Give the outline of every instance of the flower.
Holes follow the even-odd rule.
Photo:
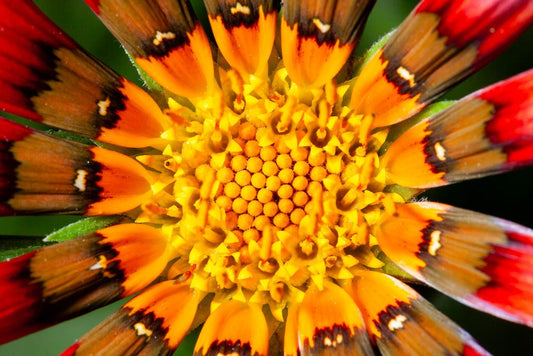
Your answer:
[[[60,130],[46,133],[3,119],[0,123],[0,215],[66,213],[94,216],[92,223],[105,226],[92,230],[83,222],[60,232],[61,240],[81,226],[84,235],[16,257],[0,265],[1,339],[3,343],[127,296],[136,295],[101,324],[73,344],[65,353],[171,353],[190,330],[203,323],[195,350],[196,354],[288,354],[326,352],[371,354],[375,348],[384,353],[486,353],[471,336],[439,312],[403,281],[423,282],[472,307],[518,323],[533,325],[532,283],[533,231],[517,224],[438,203],[415,199],[425,189],[519,168],[532,162],[533,70],[477,92],[445,108],[433,105],[434,115],[417,115],[443,92],[487,63],[533,22],[532,1],[422,1],[391,36],[374,47],[355,75],[350,60],[374,1],[330,2],[328,7],[312,7],[309,1],[284,1],[281,18],[277,1],[204,1],[219,53],[211,50],[209,40],[187,1],[128,2],[86,0],[126,49],[149,82],[151,96],[83,51],[29,1],[1,2],[0,109]]]

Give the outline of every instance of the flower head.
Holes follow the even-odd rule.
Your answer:
[[[417,195],[430,188],[512,170],[533,163],[533,70],[483,89],[451,105],[432,106],[433,115],[419,114],[441,94],[488,63],[533,22],[533,1],[423,0],[394,32],[371,49],[359,67],[353,67],[353,53],[375,1],[225,1],[205,0],[214,46],[187,1],[141,1],[85,0],[127,51],[147,81],[149,92],[138,87],[84,51],[40,12],[30,0],[1,1],[0,6],[0,109],[41,124],[33,129],[7,119],[0,119],[0,215],[75,214],[93,217],[62,230],[53,238],[66,240],[0,263],[0,340],[4,343],[128,296],[136,295],[121,308],[66,350],[65,354],[172,353],[190,331],[203,323],[194,354],[340,354],[405,353],[486,354],[471,336],[437,310],[405,282],[424,283],[472,307],[514,322],[533,326],[533,231],[511,222],[435,202],[416,200]]]

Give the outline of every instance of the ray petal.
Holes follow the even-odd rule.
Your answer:
[[[421,188],[432,187],[507,171],[533,163],[533,69],[481,90],[467,97],[444,110],[412,127],[393,143],[384,156],[383,161],[390,181],[405,186]]]
[[[372,339],[383,355],[489,355],[475,341],[472,337],[441,313],[413,289],[390,276],[379,272],[364,271],[346,288],[360,309]]]
[[[0,38],[0,110],[5,111],[91,138],[118,145],[129,147],[144,147],[158,143],[167,119],[156,104],[146,92],[124,78],[84,51],[45,16],[31,1],[23,0],[15,2],[5,1],[0,2],[0,27],[2,31]]]
[[[479,69],[509,46],[533,21],[533,2],[518,0],[501,1],[497,0],[462,0],[442,1],[424,0],[419,4],[394,33],[381,50],[377,52],[364,68],[354,84],[351,101],[351,106],[356,112],[374,117],[374,127],[387,126],[403,120],[416,113],[445,91]]]
[[[274,42],[280,2],[271,0],[259,1],[209,0],[205,2],[209,16],[209,19],[218,47],[230,65],[243,74],[266,74],[265,70]]]
[[[0,118],[0,215],[55,213],[69,213],[89,215],[116,214],[130,210],[138,206],[151,192],[148,175],[143,167],[133,159],[116,152],[102,148],[88,146],[75,142],[52,137],[4,119]]]
[[[40,249],[0,264],[0,302],[2,306],[0,314],[0,343],[4,343],[87,312],[134,293],[147,286],[162,272],[167,262],[169,251],[166,238],[155,228],[137,224],[123,224],[102,229],[92,234]]]
[[[179,95],[189,97],[196,97],[206,94],[214,85],[214,69],[211,51],[208,39],[200,23],[195,17],[190,2],[183,0],[174,1],[170,0],[143,1],[85,0],[112,33],[122,44],[143,70],[159,84],[168,90]]]
[[[533,231],[519,225],[500,219],[438,203],[420,202],[405,204],[397,207],[396,214],[387,218],[381,223],[377,236],[380,246],[390,259],[412,275],[465,304],[502,318],[515,322],[533,326],[533,249]]]
[[[137,354],[171,355],[177,348],[183,338],[188,332],[196,314],[199,302],[198,294],[189,288],[188,284],[178,283],[174,281],[166,281],[157,284],[138,295],[80,339],[63,353],[63,355],[77,355],[100,354],[116,355]]]
[[[301,304],[295,304],[290,307],[285,334],[285,347],[284,354],[293,356],[300,355],[374,355],[369,342],[361,314],[353,300],[342,288],[332,283],[327,283],[322,291],[313,285],[306,293]]]
[[[284,2],[283,18],[281,25],[281,35],[283,59],[291,80],[302,86],[319,87],[335,76],[343,66],[357,44],[369,14],[376,0],[360,0],[356,1],[346,0],[327,1],[319,0],[304,0],[300,1],[290,0]]]
[[[224,303],[217,308],[209,317],[203,326],[197,341],[195,348],[194,355],[225,355],[229,354],[242,355],[253,355],[264,356],[268,355],[268,348],[269,334],[266,320],[262,310],[258,305],[252,304],[247,304],[236,300],[232,300]]]

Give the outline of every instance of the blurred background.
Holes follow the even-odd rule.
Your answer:
[[[430,199],[508,219],[533,228],[532,206],[533,200],[533,167],[520,171],[437,189],[425,195]],[[90,52],[112,67],[116,71],[134,81],[139,82],[137,74],[118,43],[99,22],[82,0],[34,0],[46,14],[66,32]],[[489,351],[497,355],[528,354],[533,348],[533,330],[528,328],[497,319],[463,306],[436,292],[422,288],[421,292],[442,311],[472,335]],[[62,351],[122,304],[116,303],[90,314],[37,333],[0,347],[0,355],[55,355]],[[457,99],[477,89],[531,68],[533,63],[533,31],[531,28],[499,58],[447,94],[445,99]],[[358,51],[362,52],[376,40],[399,24],[418,2],[413,0],[380,0],[371,14]],[[77,219],[69,216],[60,218],[50,217],[0,218],[0,230],[3,235],[43,236]],[[191,355],[195,335],[189,337],[176,354],[181,355]],[[201,4],[195,0],[197,11],[203,12]]]

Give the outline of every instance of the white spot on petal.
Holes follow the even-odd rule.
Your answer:
[[[99,257],[99,261],[89,268],[90,270],[105,269],[107,266],[107,260],[105,256],[101,255]]]
[[[107,111],[111,103],[109,97],[105,97],[107,98],[104,100],[100,100],[97,104],[98,108],[98,112],[100,116],[106,116],[108,112]]]
[[[404,323],[407,319],[405,316],[400,314],[401,315],[398,315],[394,318],[390,320],[387,326],[390,331],[394,331],[403,328],[404,324]]]
[[[441,161],[445,161],[446,159],[446,150],[439,141],[436,143],[435,143],[434,147],[437,158]]]
[[[435,256],[438,250],[441,246],[440,241],[441,231],[437,230],[434,230],[430,235],[430,244],[428,248],[428,252],[433,256]]]
[[[171,32],[164,32],[157,31],[154,38],[152,42],[153,42],[154,45],[159,46],[164,40],[173,39],[176,37],[175,33]]]
[[[88,174],[88,172],[84,170],[81,169],[76,171],[77,175],[74,185],[79,191],[84,192],[86,189],[86,178]]]
[[[326,23],[324,23],[318,18],[314,18],[313,20],[313,24],[323,33],[324,33],[328,32],[331,28],[331,25]]]
[[[411,88],[415,86],[416,84],[415,79],[415,75],[407,70],[405,67],[401,66],[399,67],[398,67],[396,71],[399,76],[403,79],[407,81],[408,81],[409,85]]]
[[[145,335],[149,338],[152,336],[153,332],[152,330],[146,328],[144,324],[140,322],[139,322],[134,325],[134,328],[138,336],[142,336]]]
[[[250,15],[251,13],[251,9],[247,6],[240,4],[242,3],[237,2],[235,6],[231,7],[231,9],[230,10],[232,15],[234,15],[238,13],[241,13],[245,15]]]

